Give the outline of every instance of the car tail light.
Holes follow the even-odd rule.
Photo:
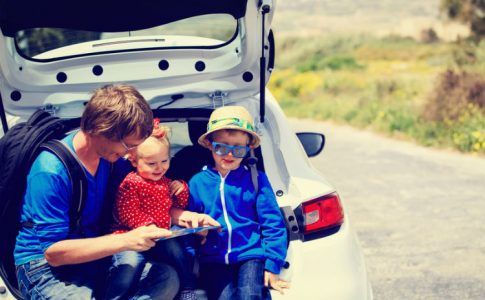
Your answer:
[[[344,219],[344,215],[340,200],[337,194],[330,194],[302,203],[303,227],[302,233],[305,234],[313,233],[319,231],[332,228],[342,224]]]

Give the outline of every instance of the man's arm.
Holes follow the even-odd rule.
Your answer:
[[[29,178],[25,200],[29,209],[29,214],[36,227],[36,238],[44,252],[45,257],[51,266],[57,266],[83,263],[99,259],[113,254],[123,250],[130,250],[141,251],[146,250],[155,245],[154,239],[171,235],[169,231],[151,226],[144,226],[126,233],[92,238],[69,239],[69,209],[70,189],[65,176],[47,172],[39,172]]]
[[[92,238],[64,240],[54,243],[45,251],[45,258],[51,266],[57,266],[89,262],[109,256],[121,251],[129,250],[138,251],[144,251],[149,249],[155,245],[155,239],[170,236],[171,232],[165,229],[159,228],[154,225],[143,226],[122,234],[113,234]]]

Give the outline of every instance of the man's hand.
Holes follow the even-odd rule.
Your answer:
[[[185,185],[181,182],[177,180],[173,180],[169,185],[170,191],[170,196],[176,196],[178,195],[185,190]]]
[[[143,226],[139,227],[123,234],[126,245],[125,246],[126,250],[132,250],[140,252],[141,251],[145,251],[151,248],[155,245],[155,240],[163,237],[167,237],[172,235],[171,231],[158,227],[152,224],[153,225]]]
[[[286,289],[290,288],[290,287],[289,283],[285,281],[280,279],[279,276],[268,271],[265,271],[264,276],[264,285],[278,291],[279,293],[283,295],[284,293],[284,289]]]

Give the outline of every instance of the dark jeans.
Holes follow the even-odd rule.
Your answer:
[[[142,273],[144,267],[147,262],[163,263],[172,266],[176,271],[180,280],[180,284],[181,290],[195,289],[195,276],[193,272],[193,260],[182,247],[178,239],[174,238],[173,239],[163,240],[157,242],[156,246],[149,250],[144,252],[128,251],[121,252],[114,255],[112,264],[109,270],[108,281],[106,296],[107,299],[125,299],[127,295],[132,293]]]
[[[268,288],[264,287],[264,261],[260,259],[252,259],[235,264],[230,265],[211,263],[204,263],[200,265],[200,280],[202,288],[207,291],[208,300],[233,300],[231,299],[243,300],[272,299]]]
[[[104,287],[106,275],[110,260],[105,259],[83,264],[52,267],[43,258],[18,266],[17,267],[17,276],[21,293],[25,299],[103,299]],[[178,279],[174,270],[169,266],[162,264],[147,264],[142,272],[140,279],[137,282],[137,289],[130,297],[130,299],[171,299],[176,295],[178,288]]]

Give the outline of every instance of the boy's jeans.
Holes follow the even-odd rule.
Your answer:
[[[191,289],[195,289],[195,276],[193,273],[193,260],[181,246],[178,239],[173,238],[165,240],[158,241],[156,246],[149,250],[144,252],[128,251],[121,252],[113,256],[113,261],[109,270],[108,283],[106,295],[106,299],[124,299],[126,295],[133,292],[134,286],[140,277],[142,273],[143,268],[147,262],[158,262],[167,264],[173,267],[177,272],[180,279],[180,284],[181,290]]]
[[[264,261],[260,259],[251,259],[235,264],[229,265],[213,263],[207,263],[201,264],[200,275],[200,279],[202,284],[202,288],[207,291],[208,299],[229,300],[237,299],[238,300],[243,300],[272,299],[268,288],[264,287]]]
[[[83,264],[57,267],[51,267],[43,257],[17,267],[17,276],[21,293],[25,299],[100,299],[102,298],[107,268],[110,261],[105,259]],[[178,288],[178,279],[174,270],[169,266],[162,264],[147,264],[147,265],[138,283],[138,288],[137,293],[130,299],[171,299],[176,295]]]

